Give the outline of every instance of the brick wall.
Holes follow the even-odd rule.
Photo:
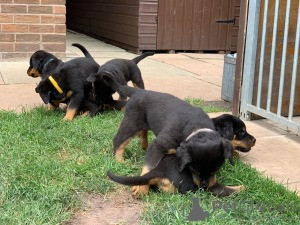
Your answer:
[[[0,61],[12,61],[18,59],[28,59],[32,53],[40,49],[42,49],[53,53],[60,58],[65,58],[66,44],[66,27],[65,22],[66,8],[65,6],[66,0],[0,0]]]

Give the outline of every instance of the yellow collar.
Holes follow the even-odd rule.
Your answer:
[[[53,85],[60,94],[63,94],[63,90],[59,87],[58,83],[56,82],[52,76],[49,76],[48,78]]]

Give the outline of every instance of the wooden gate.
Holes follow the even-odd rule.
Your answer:
[[[238,23],[240,0],[159,0],[158,13],[157,50],[197,50],[220,51],[236,51],[238,28]]]

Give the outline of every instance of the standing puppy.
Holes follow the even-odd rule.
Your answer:
[[[48,53],[38,51],[31,57],[29,70],[28,68],[28,73],[32,75],[33,71],[36,74],[32,76],[41,75],[42,79],[36,88],[36,92],[39,93],[45,104],[49,103],[54,107],[58,107],[59,103],[64,102],[68,102],[67,112],[63,120],[72,120],[79,109],[83,106],[85,102],[88,102],[92,91],[92,84],[85,79],[91,74],[97,72],[99,66],[84,47],[78,44],[72,44],[81,49],[87,57],[76,58],[64,63]]]
[[[125,115],[117,133],[113,140],[114,151],[116,160],[120,162],[124,161],[123,156],[125,148],[130,141],[136,134],[140,134],[140,140],[142,148],[147,148],[145,163],[141,175],[145,174],[156,167],[162,159],[168,152],[172,152],[179,147],[184,151],[188,148],[193,149],[198,147],[198,142],[190,136],[196,136],[203,128],[207,128],[211,130],[215,129],[211,120],[208,116],[202,109],[192,106],[186,102],[174,96],[168,94],[134,88],[119,84],[112,75],[106,73],[103,77],[110,85],[115,90],[123,96],[130,97],[125,107]],[[149,185],[133,186],[133,194],[137,196],[148,193]],[[147,130],[153,131],[157,138],[148,147]],[[184,146],[180,144],[185,143]]]
[[[154,54],[153,52],[147,52],[131,60],[123,59],[115,59],[111,60],[100,66],[97,72],[90,75],[87,80],[93,83],[95,95],[102,96],[101,98],[109,98],[116,90],[112,89],[106,81],[102,79],[102,75],[109,73],[121,84],[126,86],[129,81],[132,81],[134,87],[137,87],[143,89],[145,88],[140,69],[138,68],[137,64],[143,59]],[[120,94],[119,100],[126,100],[126,96],[122,95],[122,93],[118,93]]]

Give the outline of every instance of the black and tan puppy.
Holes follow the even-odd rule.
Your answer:
[[[93,83],[94,91],[97,96],[103,96],[100,98],[104,98],[111,96],[116,91],[110,87],[105,80],[102,79],[102,75],[108,73],[112,74],[117,81],[125,86],[130,80],[135,88],[136,87],[143,89],[145,88],[140,69],[138,68],[137,64],[143,59],[154,54],[153,52],[147,52],[131,60],[123,59],[115,59],[111,60],[100,66],[97,72],[90,75],[87,80]],[[122,96],[119,92],[120,95],[119,100],[126,100],[126,96]]]
[[[131,177],[123,176],[117,176],[108,171],[108,176],[114,181],[126,185],[149,185],[158,187],[161,191],[168,192],[175,192],[176,189],[180,193],[184,194],[189,191],[195,192],[200,188],[210,191],[214,195],[223,196],[227,196],[235,192],[239,192],[245,188],[242,186],[224,186],[218,183],[216,180],[215,174],[225,162],[225,159],[229,159],[233,165],[233,148],[230,142],[220,136],[220,134],[212,130],[206,128],[201,130],[189,137],[185,141],[181,142],[180,147],[177,148],[176,155],[173,154],[165,155],[156,167],[142,176]]]
[[[59,59],[55,56],[54,55],[43,50],[38,50],[40,51],[37,51],[32,55],[30,59],[30,63],[29,67],[27,71],[27,74],[32,77],[41,77],[41,78],[48,75],[51,75],[56,69],[63,61]],[[78,48],[82,51],[86,58],[90,59],[96,63],[93,58],[83,45],[81,45],[73,42],[72,46],[74,46]],[[71,60],[74,63],[79,63],[82,61],[83,57],[82,57]]]
[[[129,87],[118,83],[111,74],[106,74],[103,77],[110,85],[115,90],[122,95],[130,98],[125,107],[125,115],[117,133],[113,140],[114,151],[117,162],[124,161],[123,156],[124,150],[128,143],[136,134],[140,134],[140,140],[142,148],[147,148],[145,163],[142,171],[142,175],[155,168],[164,156],[167,153],[178,148],[182,142],[186,141],[190,148],[197,148],[196,141],[186,140],[188,136],[200,129],[207,128],[214,130],[215,129],[212,121],[202,109],[192,106],[186,102],[174,96],[168,94],[151,91],[146,91],[142,89]],[[137,195],[148,193],[149,186],[134,186],[134,194]],[[148,143],[147,134],[148,130],[154,131],[156,138],[147,149]]]
[[[251,135],[247,132],[245,123],[239,118],[235,116],[228,114],[224,114],[215,118],[211,118],[217,131],[225,138],[231,141],[232,145],[233,145],[234,149],[242,152],[246,152],[250,151],[253,146],[255,145],[256,141],[256,139]]]
[[[88,101],[92,92],[92,84],[86,80],[87,76],[98,71],[99,66],[93,59],[85,48],[77,43],[72,45],[79,47],[84,52],[87,57],[76,58],[64,63],[54,58],[50,59],[51,55],[44,54],[40,52],[35,53],[31,58],[31,63],[34,69],[29,69],[29,75],[33,71],[38,71],[38,75],[42,75],[42,79],[36,88],[36,92],[39,93],[45,104],[51,103],[55,108],[61,102],[68,102],[67,112],[63,120],[72,120],[80,108],[84,103],[84,101]]]

